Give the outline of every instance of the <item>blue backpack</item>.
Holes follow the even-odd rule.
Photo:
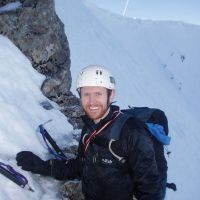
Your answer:
[[[167,187],[172,189],[175,191],[177,186],[173,183],[167,183],[167,168],[168,170],[167,163],[164,153],[164,145],[169,145],[171,139],[168,135],[169,131],[168,126],[168,122],[167,118],[165,114],[162,110],[154,108],[142,107],[130,107],[129,109],[125,109],[121,110],[122,114],[118,116],[112,126],[111,131],[111,138],[115,140],[118,140],[120,136],[121,130],[125,123],[129,118],[134,117],[142,121],[146,124],[151,140],[152,139],[155,152],[155,157],[160,175],[161,179],[160,183],[162,186],[163,197],[164,199],[166,188]],[[168,156],[170,153],[168,150],[167,152]]]
[[[121,115],[114,121],[118,121],[119,123],[115,122],[112,128],[112,130],[111,137],[114,139],[118,139],[121,129],[124,125],[127,120],[131,117],[134,117],[144,122],[147,126],[150,134],[155,138],[162,144],[165,145],[169,145],[171,139],[168,135],[169,130],[168,127],[168,122],[167,118],[165,114],[162,110],[154,108],[142,107],[132,107],[128,109],[125,109],[120,111],[126,115]]]

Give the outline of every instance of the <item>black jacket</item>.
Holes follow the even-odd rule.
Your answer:
[[[107,141],[110,141],[110,130],[114,121],[97,135],[90,143],[86,152],[84,152],[84,146],[83,141],[86,141],[88,137],[93,131],[98,130],[104,125],[116,116],[116,112],[120,109],[116,106],[111,106],[111,110],[107,116],[97,124],[93,124],[95,123],[84,115],[83,119],[85,126],[82,131],[82,135],[79,143],[78,158],[70,160],[67,164],[55,162],[52,166],[52,175],[59,180],[79,178],[82,180],[82,190],[86,197],[86,199],[103,200],[131,200],[134,193],[138,200],[160,200],[160,193],[159,176],[155,159],[155,154],[151,140],[147,132],[145,124],[132,117],[127,121],[122,129],[119,140],[114,142],[110,148],[112,149],[112,153],[109,149]],[[118,161],[114,155],[113,157],[113,152],[125,158],[125,163]]]

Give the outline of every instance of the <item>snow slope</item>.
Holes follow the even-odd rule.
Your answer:
[[[200,171],[200,150],[199,146],[200,138],[199,131],[200,107],[198,103],[200,96],[198,88],[200,84],[199,74],[200,76],[198,53],[200,49],[200,26],[168,21],[164,22],[137,20],[110,13],[98,8],[84,0],[56,0],[55,4],[57,13],[65,25],[65,29],[69,42],[71,53],[71,68],[73,81],[72,90],[75,94],[75,78],[79,70],[89,64],[100,64],[109,68],[116,78],[117,86],[117,104],[124,108],[128,106],[146,106],[162,108],[168,116],[170,133],[172,140],[169,149],[173,152],[168,159],[169,167],[169,182],[175,182],[178,188],[178,192],[167,191],[167,200],[178,200],[199,199]],[[75,144],[72,135],[73,131],[65,116],[59,112],[57,105],[47,99],[41,94],[40,87],[44,77],[33,69],[29,61],[7,38],[0,36],[0,108],[1,112],[0,127],[0,161],[10,164],[27,177],[30,186],[34,188],[34,193],[20,188],[0,175],[0,199],[7,200],[17,199],[26,200],[26,199],[35,200],[60,199],[59,192],[62,182],[56,181],[51,178],[46,178],[23,171],[16,166],[15,155],[22,150],[30,150],[45,159],[50,157],[36,130],[38,125],[50,119],[54,120],[45,126],[60,146]],[[46,111],[40,104],[47,101],[55,108]]]
[[[169,200],[178,199],[190,199],[192,194],[194,199],[198,199],[199,192],[198,187],[200,183],[199,178],[199,170],[200,156],[198,143],[200,139],[199,132],[200,107],[198,102],[200,98],[200,93],[198,88],[200,84],[199,74],[200,76],[198,53],[200,50],[200,26],[193,25],[177,22],[165,21],[167,22],[135,20],[130,18],[125,18],[119,15],[113,14],[98,8],[86,1],[75,0],[73,1],[66,0],[64,4],[62,0],[57,0],[56,5],[57,13],[65,25],[65,30],[68,37],[71,52],[72,68],[71,66],[72,77],[76,77],[79,70],[86,65],[98,63],[104,65],[110,69],[116,78],[117,86],[117,103],[123,108],[129,105],[159,107],[165,111],[169,119],[169,125],[172,141],[170,148],[172,153],[169,159],[169,181],[173,181],[177,183],[178,189],[176,193],[168,191],[167,196]],[[73,91],[75,91],[75,79],[73,79]]]
[[[23,171],[20,168],[16,167],[15,155],[20,151],[25,150],[32,151],[36,154],[41,156],[44,160],[50,157],[47,153],[47,150],[38,132],[36,132],[38,125],[52,119],[52,122],[45,125],[48,131],[49,130],[51,134],[58,142],[60,146],[72,144],[74,143],[71,135],[72,127],[67,121],[66,117],[60,112],[55,104],[44,97],[40,89],[44,76],[35,71],[32,67],[30,62],[7,38],[0,36],[0,97],[0,109],[1,113],[0,124],[0,161],[10,165],[27,177],[29,184],[35,191],[34,193],[18,187],[0,174],[0,199],[3,200],[16,199],[16,194],[18,199],[28,199],[28,198],[37,200],[40,199],[55,199],[61,183],[50,178],[42,178]],[[42,102],[48,102],[55,108],[51,110],[45,110],[41,105]]]

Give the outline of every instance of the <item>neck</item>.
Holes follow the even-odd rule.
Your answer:
[[[101,118],[94,120],[95,125],[96,124],[100,122],[100,120],[101,120],[107,116],[110,111],[110,106],[105,113]]]

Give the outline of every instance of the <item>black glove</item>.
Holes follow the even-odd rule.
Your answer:
[[[17,165],[22,167],[23,170],[30,171],[33,173],[39,174],[47,176],[51,176],[51,168],[50,161],[44,161],[34,154],[32,152],[28,151],[23,151],[21,152],[20,152],[16,155]]]

